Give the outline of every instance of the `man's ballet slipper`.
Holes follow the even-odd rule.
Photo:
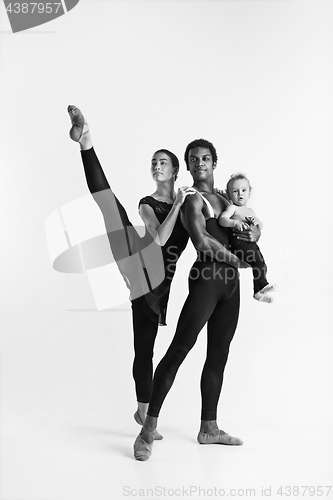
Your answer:
[[[77,107],[73,105],[69,105],[67,109],[72,123],[72,126],[69,132],[70,137],[73,141],[78,142],[80,141],[81,137],[89,131],[88,125],[83,116],[82,112]]]
[[[136,460],[141,461],[145,461],[149,459],[151,455],[154,440],[153,433],[150,432],[142,429],[140,433],[136,439],[133,447],[134,449],[134,456]],[[143,431],[148,434],[151,441],[149,442],[145,441],[142,437],[142,435]]]
[[[141,418],[138,412],[139,411],[136,411],[133,416],[135,420],[138,424],[142,426],[144,425],[144,421]],[[162,440],[163,438],[163,436],[156,430],[153,432],[154,440]]]
[[[211,433],[207,433],[199,432],[197,437],[197,441],[201,444],[221,444],[225,445],[238,446],[243,444],[243,442],[240,438],[232,436],[219,429]]]

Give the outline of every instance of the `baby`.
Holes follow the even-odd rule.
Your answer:
[[[261,231],[263,226],[262,222],[257,218],[255,212],[246,206],[249,199],[251,191],[251,186],[246,176],[240,172],[232,175],[227,184],[226,190],[231,203],[227,208],[219,217],[219,225],[226,227],[235,228],[241,231],[247,228],[251,225],[257,225]],[[253,274],[254,294],[254,298],[259,301],[269,303],[273,301],[273,297],[268,292],[276,291],[277,285],[270,285],[266,279],[267,268],[263,257],[257,244],[255,243],[242,241],[230,234],[231,249],[240,259],[248,263],[252,268]]]

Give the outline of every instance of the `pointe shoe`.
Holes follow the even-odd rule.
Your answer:
[[[138,412],[139,411],[136,411],[133,416],[135,420],[138,424],[142,426],[144,425],[144,421],[141,418]],[[156,430],[152,432],[155,441],[156,440],[161,440],[163,439],[163,435],[162,435]]]
[[[69,132],[70,137],[73,141],[78,142],[80,141],[81,137],[89,131],[88,125],[84,118],[84,117],[80,109],[73,105],[69,105],[67,109],[72,123],[72,126]]]
[[[149,432],[144,429],[142,429],[140,433],[137,437],[134,444],[133,449],[134,447],[134,456],[136,460],[141,461],[145,461],[149,459],[151,455],[154,440],[153,433]],[[147,434],[151,440],[150,442],[145,441],[142,436],[143,433]]]
[[[221,444],[225,445],[238,446],[243,444],[243,442],[240,438],[234,437],[223,431],[219,429],[210,433],[198,432],[197,441],[201,444]]]

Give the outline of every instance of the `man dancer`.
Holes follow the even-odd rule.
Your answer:
[[[217,407],[222,385],[224,368],[228,357],[229,347],[237,325],[239,310],[239,280],[237,267],[243,266],[240,260],[228,250],[228,230],[218,225],[218,217],[227,205],[227,201],[214,191],[214,170],[217,164],[216,148],[208,141],[200,139],[192,142],[187,146],[185,153],[185,161],[194,181],[193,186],[198,192],[185,200],[182,212],[182,220],[198,253],[198,257],[191,270],[189,278],[189,293],[180,315],[175,335],[170,346],[155,371],[152,392],[146,419],[141,432],[134,443],[134,455],[137,460],[144,461],[150,457],[153,443],[153,433],[156,428],[160,409],[166,396],[172,385],[179,367],[195,343],[198,335],[207,322],[207,355],[201,378],[202,405],[200,430],[197,439],[200,444],[216,444],[239,445],[243,444],[241,439],[231,436],[218,428],[216,419]],[[252,225],[248,230],[243,231],[239,237],[248,241],[256,241],[260,235],[260,230]]]

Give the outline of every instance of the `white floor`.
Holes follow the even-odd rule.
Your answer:
[[[305,491],[305,487],[329,486],[332,482],[332,428],[297,426],[237,426],[237,434],[244,439],[243,447],[211,446],[200,446],[195,440],[197,429],[194,425],[185,426],[183,420],[179,426],[161,425],[160,430],[165,436],[163,441],[154,444],[153,453],[148,462],[138,462],[133,459],[131,448],[139,427],[130,418],[121,423],[115,421],[103,425],[87,421],[65,422],[46,420],[37,422],[15,434],[9,428],[1,440],[2,457],[1,470],[1,500],[102,500],[143,497],[148,498],[170,497],[193,498],[230,496],[258,498],[264,496],[282,498],[288,495],[288,487],[302,487],[299,494],[306,492],[302,498],[320,498],[313,494],[313,488]],[[279,496],[278,491],[282,485],[285,496]],[[329,490],[324,488],[324,498]]]

